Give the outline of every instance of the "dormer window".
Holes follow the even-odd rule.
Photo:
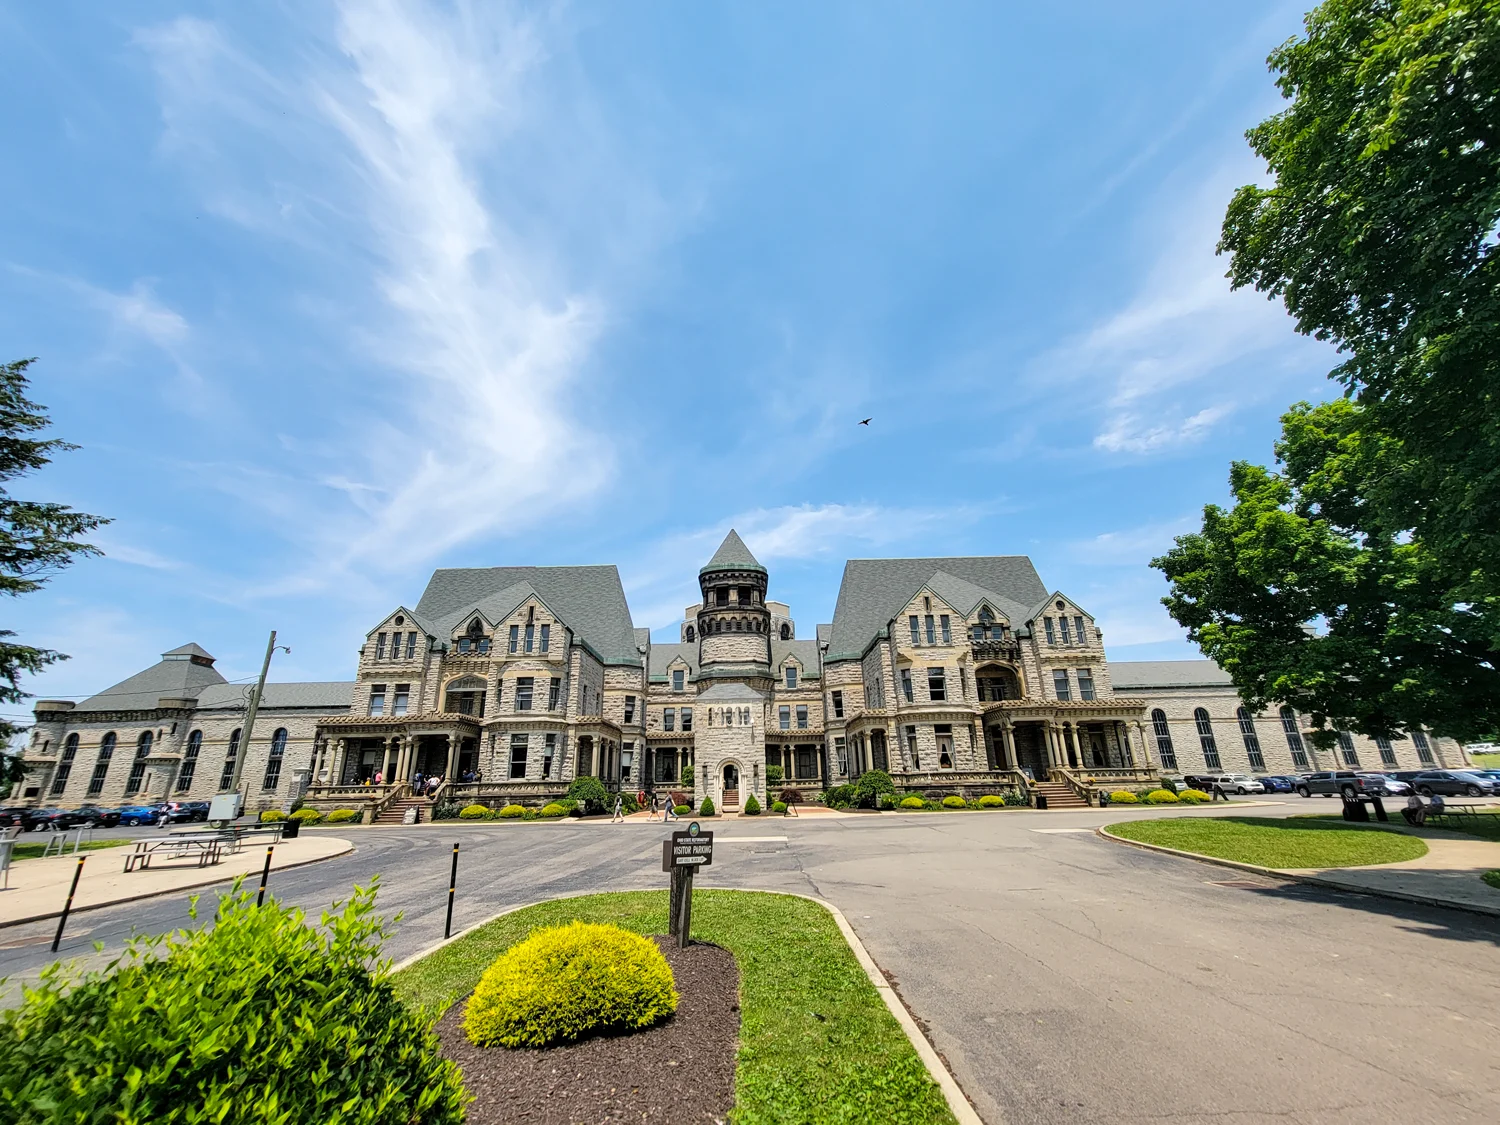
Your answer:
[[[678,668],[672,670],[672,690],[675,692],[682,692],[685,688],[685,673],[684,669]]]
[[[797,669],[793,666],[789,665],[784,669],[785,679],[785,684],[788,689],[795,689],[797,686]]]

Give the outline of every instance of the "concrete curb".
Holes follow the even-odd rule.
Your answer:
[[[741,888],[713,887],[714,891],[727,890],[737,893],[774,894],[800,898],[818,905],[831,914],[859,964],[906,1036],[940,1090],[959,1125],[984,1125],[982,1120],[933,1046],[922,1032],[912,1015],[886,979],[842,912],[833,904],[823,899],[794,892]],[[499,918],[533,905],[612,892],[587,891],[509,907],[403,960],[390,968],[392,974],[402,971],[435,952]]]
[[[250,871],[226,878],[222,875],[201,879],[174,887],[133,896],[80,906],[75,905],[70,912],[70,917],[80,914],[164,896],[226,882],[232,883],[235,878],[251,879],[258,876],[259,871]],[[350,843],[343,850],[329,855],[299,861],[270,868],[272,874],[327,861],[347,855],[355,850],[355,845]],[[50,912],[12,919],[6,918],[0,921],[0,929],[61,917],[62,910],[58,909]]]
[[[1302,874],[1229,860],[1124,838],[1107,831],[1105,825],[1094,830],[1098,836],[1117,843],[1273,878],[1352,893],[1428,906],[1446,908],[1489,917],[1500,917],[1500,908],[1462,902],[1450,899],[1375,888],[1323,876]]]

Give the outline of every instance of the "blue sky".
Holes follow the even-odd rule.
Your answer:
[[[1267,460],[1280,412],[1296,399],[1329,397],[1330,350],[1296,336],[1280,305],[1229,289],[1212,246],[1232,189],[1265,176],[1241,134],[1279,104],[1263,59],[1300,27],[1302,4],[1162,0],[1144,4],[462,4],[393,0],[96,4],[58,0],[0,8],[0,111],[11,160],[0,185],[0,339],[6,359],[35,355],[34,394],[81,448],[17,489],[115,518],[97,539],[106,552],[8,608],[7,627],[74,657],[30,684],[42,696],[83,696],[196,639],[232,679],[252,675],[271,627],[292,647],[275,678],[348,678],[364,631],[396,603],[415,601],[434,566],[618,563],[637,621],[664,638],[696,592],[695,572],[730,526],[739,528],[805,632],[830,618],[844,559],[882,555],[1020,553],[1098,616],[1114,659],[1196,656],[1158,603],[1165,585],[1145,564],[1223,494],[1230,459]]]

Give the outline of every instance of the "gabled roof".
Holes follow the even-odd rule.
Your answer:
[[[708,703],[747,702],[763,702],[765,697],[761,693],[741,682],[732,681],[717,684],[698,694],[697,700]]]
[[[266,683],[260,707],[265,711],[280,708],[317,708],[340,712],[347,711],[352,700],[354,683],[349,681],[315,682]],[[224,684],[205,689],[198,697],[198,709],[242,710],[248,705],[251,684]],[[257,733],[262,729],[257,722]]]
[[[1026,613],[1025,620],[1034,620],[1046,613],[1055,609],[1054,603],[1058,600],[1062,600],[1080,608],[1076,601],[1058,589],[1045,596]]]
[[[162,654],[163,658],[178,656],[196,657],[212,663],[215,658],[200,646],[195,643],[190,642]]]
[[[690,679],[697,676],[699,669],[699,655],[697,643],[675,643],[653,644],[650,650],[648,675],[651,680],[666,680],[670,664],[680,658],[688,664]]]
[[[1111,684],[1118,691],[1126,689],[1219,686],[1232,686],[1231,677],[1211,660],[1157,661],[1109,661],[1108,668]]]
[[[707,565],[700,569],[700,574],[718,570],[757,570],[765,572],[765,568],[755,558],[733,528],[731,529]]]
[[[974,556],[939,558],[848,560],[836,604],[828,659],[859,658],[872,640],[916,595],[917,591],[941,573],[952,597],[964,600],[967,586],[975,587],[998,609],[1017,620],[1025,620],[1027,607],[1041,601],[1047,593],[1030,559],[1025,556]],[[933,587],[945,600],[949,596]]]
[[[225,678],[203,659],[213,660],[200,646],[189,644],[169,652],[156,664],[79,703],[76,711],[101,710],[134,710],[155,708],[161,697],[196,698],[209,686],[226,684]]]
[[[398,615],[403,615],[409,619],[410,623],[422,631],[425,635],[436,636],[437,632],[432,622],[425,620],[417,613],[405,605],[399,605],[380,620],[382,624]],[[373,628],[370,632],[374,632]]]
[[[788,656],[794,657],[802,664],[802,679],[815,679],[820,677],[820,668],[817,642],[809,640],[794,640],[782,641],[773,637],[771,643],[771,663],[773,668],[779,669]]]
[[[966,617],[975,611],[981,603],[989,603],[1008,618],[1017,619],[1016,610],[1021,609],[1020,605],[1001,595],[945,571],[936,571],[926,584],[939,597],[961,615]]]
[[[462,568],[436,569],[416,607],[418,616],[429,619],[446,632],[469,613],[477,609],[498,621],[533,593],[607,663],[639,664],[634,628],[617,568],[613,565],[585,566]]]

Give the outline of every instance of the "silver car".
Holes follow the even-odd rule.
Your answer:
[[[1365,782],[1365,791],[1380,796],[1406,796],[1412,792],[1412,788],[1408,783],[1384,774],[1370,772],[1358,774]]]
[[[1214,778],[1215,783],[1227,792],[1232,792],[1242,795],[1253,793],[1265,793],[1265,787],[1263,783],[1247,774],[1241,773],[1228,773],[1219,775]]]

